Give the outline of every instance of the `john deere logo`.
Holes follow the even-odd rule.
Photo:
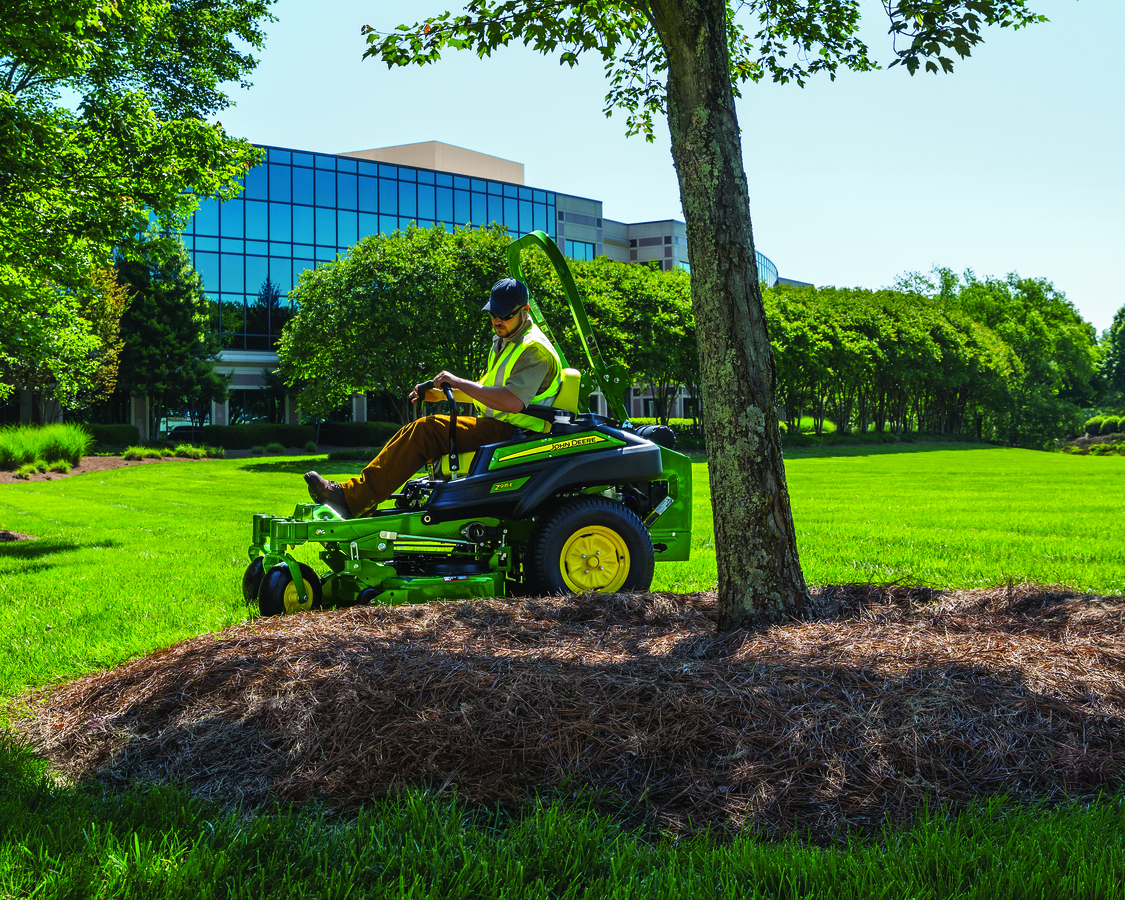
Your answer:
[[[501,462],[533,455],[548,453],[559,452],[587,445],[607,442],[607,438],[601,435],[595,434],[556,442],[524,450],[502,457]]]

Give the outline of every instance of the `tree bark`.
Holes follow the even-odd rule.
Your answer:
[[[693,305],[699,348],[705,437],[707,444],[718,572],[719,628],[728,629],[790,619],[809,599],[798,556],[775,407],[776,377],[759,283],[726,40],[727,20],[724,0],[651,0],[649,7],[668,59],[668,121],[687,228]]]

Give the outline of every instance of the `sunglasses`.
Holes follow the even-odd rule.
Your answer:
[[[519,307],[508,316],[498,316],[489,312],[491,320],[507,322],[516,317],[523,309],[523,307]]]

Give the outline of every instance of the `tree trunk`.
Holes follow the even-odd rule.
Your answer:
[[[719,627],[725,629],[788,619],[809,600],[798,557],[775,408],[776,379],[755,259],[747,190],[726,45],[727,21],[724,0],[651,0],[650,9],[668,59],[668,121],[687,228],[693,307],[697,330],[718,573]]]

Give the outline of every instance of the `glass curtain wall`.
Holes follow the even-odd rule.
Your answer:
[[[415,168],[389,165],[347,157],[268,147],[266,161],[246,174],[242,195],[224,203],[205,198],[182,235],[210,301],[210,327],[220,335],[223,349],[273,351],[285,322],[293,315],[288,294],[303,271],[343,255],[363,237],[407,228],[412,221],[420,227],[503,224],[514,238],[536,229],[555,237],[555,193],[523,186]]]

